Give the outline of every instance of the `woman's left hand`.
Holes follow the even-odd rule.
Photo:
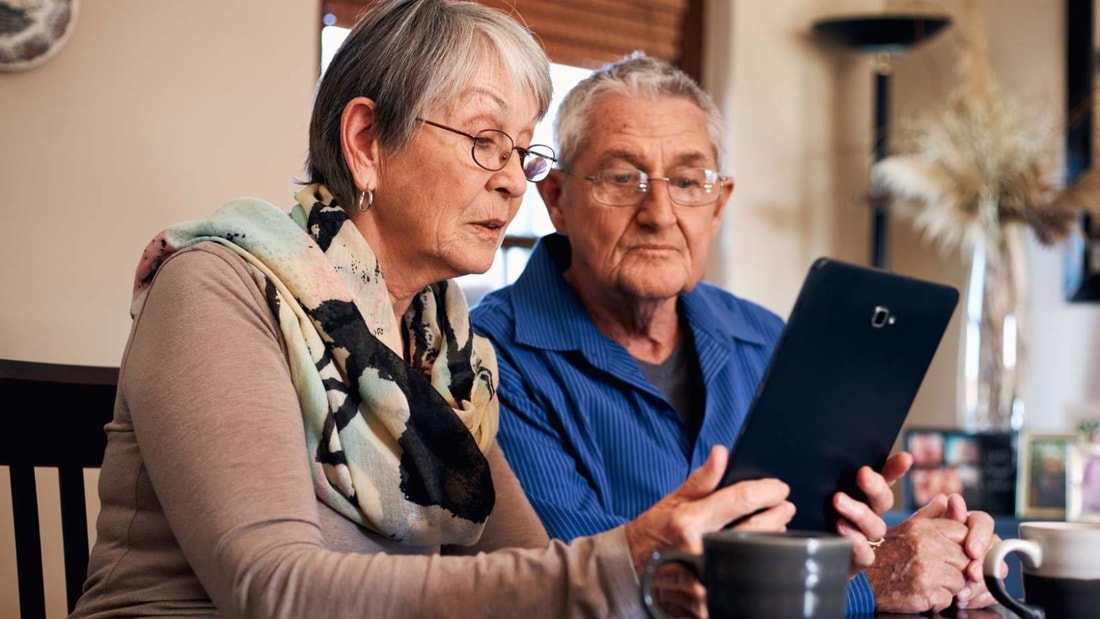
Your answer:
[[[853,546],[850,575],[854,576],[874,563],[875,547],[885,538],[887,527],[881,516],[892,508],[894,500],[891,486],[907,472],[912,464],[912,456],[905,452],[900,452],[889,457],[883,467],[881,474],[866,466],[858,471],[856,480],[859,488],[868,497],[866,502],[858,501],[841,491],[834,495],[833,505],[841,517],[837,525],[837,532],[852,541]]]

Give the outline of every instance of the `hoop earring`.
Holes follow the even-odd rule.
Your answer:
[[[356,209],[360,212],[365,212],[373,206],[374,198],[373,190],[364,190],[359,193],[356,205]],[[364,200],[366,200],[366,204],[364,207]]]

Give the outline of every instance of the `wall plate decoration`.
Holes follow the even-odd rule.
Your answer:
[[[71,35],[76,21],[79,0],[0,0],[0,71],[20,71],[30,69],[44,63],[60,51]]]

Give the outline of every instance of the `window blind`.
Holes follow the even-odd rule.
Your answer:
[[[698,79],[697,64],[701,43],[698,39],[700,29],[693,26],[702,1],[692,0],[478,0],[483,4],[502,10],[528,26],[541,42],[552,62],[576,66],[595,68],[637,50],[678,65]],[[369,6],[371,0],[328,0],[322,3],[322,13],[328,17],[330,25],[351,26],[364,7]],[[685,40],[685,32],[690,32],[689,40]]]

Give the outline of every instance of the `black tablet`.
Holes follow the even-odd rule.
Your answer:
[[[863,464],[880,470],[888,456],[956,306],[959,293],[952,287],[823,258],[813,263],[756,393],[746,420],[733,447],[722,485],[764,477],[779,478],[791,486],[791,499],[798,511],[787,528],[834,532],[837,516],[831,498],[839,490],[859,499],[865,498],[855,485],[855,475]]]

